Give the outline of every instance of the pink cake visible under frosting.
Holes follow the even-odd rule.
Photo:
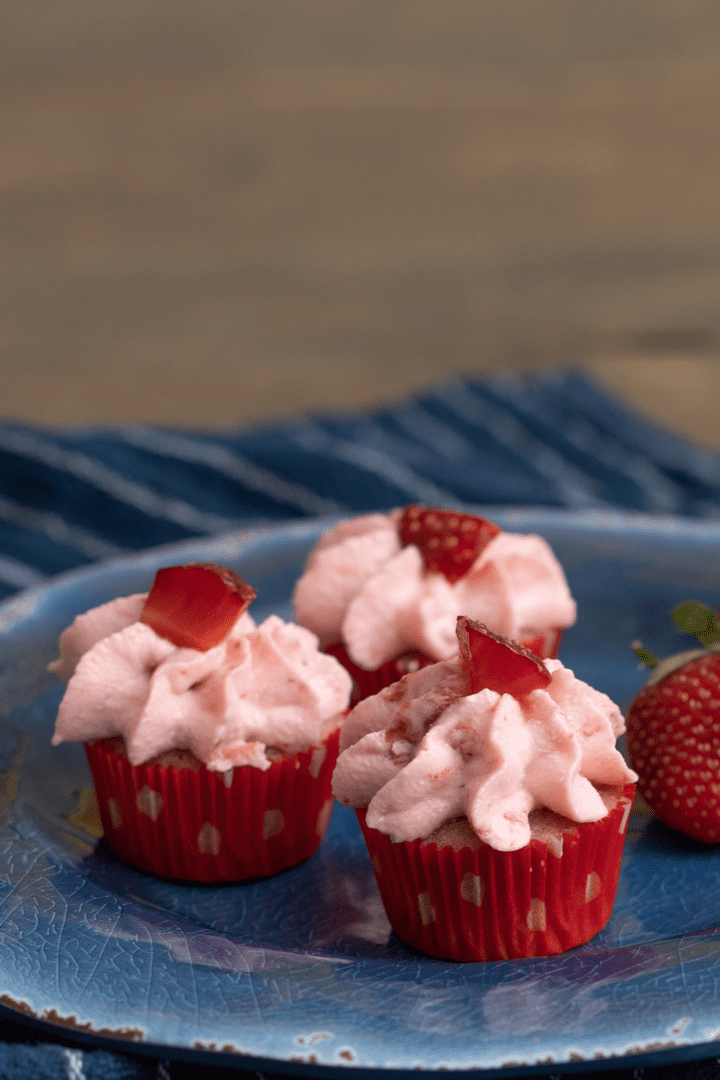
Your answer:
[[[577,609],[560,566],[547,543],[541,537],[501,532],[488,542],[465,575],[452,585],[442,574],[426,571],[420,551],[413,543],[403,547],[398,532],[399,510],[388,515],[372,514],[341,522],[321,538],[309,558],[307,567],[294,592],[295,619],[318,635],[323,648],[342,641],[352,662],[370,671],[403,653],[417,651],[437,661],[448,659],[457,654],[456,619],[461,614],[483,623],[509,639],[525,641],[574,624]]]
[[[335,659],[319,652],[317,638],[310,631],[272,616],[256,627],[251,615],[243,612],[224,641],[204,652],[176,646],[139,620],[147,594],[117,599],[78,617],[61,636],[61,658],[50,667],[69,682],[59,709],[53,743],[96,740],[122,735],[130,762],[137,766],[171,749],[187,749],[212,770],[223,771],[246,764],[265,771],[272,764],[266,750],[294,753],[320,744],[339,723],[348,703],[352,679]]]
[[[624,726],[623,716],[610,698],[579,680],[558,659],[544,661],[552,677],[547,689],[537,689],[520,699],[487,689],[472,694],[469,675],[458,658],[420,670],[358,704],[347,719],[341,733],[340,754],[333,778],[335,796],[345,805],[367,809],[366,825],[401,842],[427,837],[447,822],[465,815],[477,836],[496,851],[516,851],[531,842],[529,814],[540,807],[579,823],[599,821],[609,813],[598,786],[627,784],[637,779],[614,745]]]

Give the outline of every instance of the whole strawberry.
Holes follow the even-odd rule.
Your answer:
[[[658,661],[637,642],[633,647],[636,653],[654,672],[632,703],[627,715],[628,747],[633,767],[639,775],[639,790],[652,809],[666,824],[690,837],[709,843],[720,843],[720,630],[715,614],[708,606],[692,600],[675,608],[672,614],[678,627],[695,635],[703,647]]]

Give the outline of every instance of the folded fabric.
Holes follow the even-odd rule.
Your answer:
[[[385,509],[412,501],[448,505],[506,504],[569,507],[611,506],[659,513],[720,517],[720,455],[695,446],[636,415],[577,372],[555,372],[533,377],[456,381],[370,411],[317,416],[253,428],[209,432],[126,425],[43,428],[17,423],[0,424],[0,597],[87,562],[182,539],[291,518]]]
[[[578,372],[552,372],[532,377],[453,381],[416,396],[358,413],[337,413],[238,430],[196,431],[127,425],[44,428],[13,422],[0,423],[0,599],[60,571],[159,544],[286,519],[386,509],[409,502],[460,506],[481,504],[570,507],[616,507],[661,513],[720,518],[720,455],[695,446],[640,417]],[[0,1077],[81,1080],[103,1077],[173,1080],[229,1075],[225,1068],[129,1055],[45,1037],[0,1013]],[[718,1060],[652,1069],[655,1079],[720,1080]],[[614,1072],[616,1080],[642,1075],[643,1069]]]

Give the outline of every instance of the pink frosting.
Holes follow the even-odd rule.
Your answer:
[[[530,841],[529,813],[543,807],[579,823],[602,819],[608,811],[595,785],[619,785],[637,780],[614,745],[625,725],[621,712],[610,698],[578,679],[558,659],[544,661],[552,676],[548,688],[535,690],[521,700],[488,689],[472,694],[469,677],[457,658],[422,669],[358,704],[345,721],[340,742],[341,752],[332,781],[336,797],[347,806],[367,808],[367,825],[403,841],[425,837],[450,820],[465,815],[479,838],[495,849],[508,851],[522,848]]]
[[[83,741],[122,735],[131,764],[138,765],[170,749],[188,749],[211,769],[223,771],[242,764],[267,769],[271,763],[265,748],[293,753],[320,743],[338,724],[349,703],[351,677],[335,659],[320,652],[314,633],[272,615],[257,627],[248,613],[242,614],[223,642],[205,652],[178,647],[138,620],[145,600],[145,594],[113,601],[81,616],[61,635],[61,658],[50,667],[69,681],[58,712],[53,745],[65,741]]]
[[[49,665],[49,669],[66,682],[70,679],[82,655],[103,638],[130,625],[139,620],[147,597],[147,592],[113,600],[76,617],[72,624],[60,634],[60,658]]]
[[[461,580],[452,585],[442,574],[425,571],[421,553],[414,544],[402,548],[396,525],[399,511],[389,515],[371,514],[340,523],[322,538],[309,557],[305,572],[297,584],[294,597],[296,620],[316,633],[323,647],[342,641],[353,662],[370,671],[403,653],[415,649],[436,660],[449,659],[457,653],[456,619],[464,614],[512,640],[526,640],[553,629],[573,625],[577,611],[562,570],[546,541],[537,536],[501,532],[491,540]]]

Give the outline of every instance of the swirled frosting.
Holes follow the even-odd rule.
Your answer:
[[[611,699],[579,679],[557,659],[544,661],[552,676],[548,688],[534,690],[521,699],[487,689],[472,694],[469,676],[458,658],[422,669],[358,704],[345,721],[340,742],[341,753],[333,777],[333,792],[344,805],[367,808],[367,825],[400,840],[423,839],[454,818],[465,816],[477,836],[495,849],[511,852],[530,842],[529,813],[542,807],[578,823],[600,820],[609,812],[597,786],[625,784],[636,779],[614,744],[624,729],[623,715]]]
[[[272,762],[266,751],[297,752],[318,744],[337,727],[350,699],[351,678],[334,658],[320,652],[315,634],[272,615],[257,627],[249,614],[243,613],[222,642],[205,652],[178,647],[138,620],[145,601],[145,594],[119,599],[80,616],[60,637],[60,658],[50,668],[69,682],[58,712],[53,744],[122,735],[130,763],[137,765],[170,750],[187,749],[211,769],[224,771],[235,766],[250,765],[266,770]]]
[[[457,652],[456,619],[464,614],[512,640],[523,640],[574,624],[577,611],[562,570],[546,541],[537,536],[501,532],[490,541],[464,576],[453,585],[442,574],[425,570],[420,550],[413,544],[402,547],[397,528],[398,511],[388,515],[372,514],[341,522],[321,538],[309,557],[306,569],[296,586],[294,597],[296,621],[316,633],[323,647],[342,641],[352,661],[369,671],[404,653],[415,649],[437,661],[452,658]]]

